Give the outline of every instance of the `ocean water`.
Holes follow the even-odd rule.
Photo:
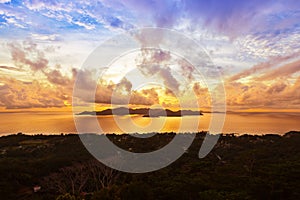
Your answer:
[[[94,120],[96,118],[100,128],[98,133],[142,133],[157,132],[161,133],[166,132],[184,132],[207,131],[209,130],[210,122],[213,114],[205,112],[203,116],[166,117],[152,118],[146,118],[138,115],[132,116],[78,116],[85,125],[88,128],[94,125]],[[8,113],[4,112],[0,114],[0,135],[14,134],[20,132],[27,134],[50,134],[73,133],[78,133],[74,121],[74,115],[70,112],[18,112]],[[222,133],[251,134],[283,134],[292,130],[300,130],[300,113],[227,113]]]

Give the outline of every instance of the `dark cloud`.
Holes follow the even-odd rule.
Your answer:
[[[270,87],[268,88],[267,93],[270,94],[277,94],[282,92],[287,86],[287,84],[279,82],[281,83],[277,84],[274,84]]]
[[[74,83],[67,77],[62,75],[60,71],[56,69],[54,70],[52,70],[46,73],[45,73],[50,83],[57,85],[65,85],[65,86]]]
[[[24,71],[24,70],[19,68],[8,66],[0,66],[0,69],[2,69],[14,71]]]

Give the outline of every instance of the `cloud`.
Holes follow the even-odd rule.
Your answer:
[[[195,79],[194,74],[195,70],[194,66],[193,66],[185,60],[181,59],[183,60],[179,60],[178,63],[181,68],[181,72],[184,77],[187,77],[188,80],[191,81]]]
[[[258,77],[257,80],[273,80],[279,77],[285,77],[291,76],[296,73],[299,72],[300,72],[300,60],[293,62],[281,66]]]
[[[39,34],[33,33],[31,34],[32,38],[32,39],[36,40],[45,41],[56,41],[58,37],[58,35],[56,34]]]
[[[296,24],[286,28],[282,27],[276,27],[276,24],[282,19],[277,19],[275,24],[270,28],[266,28],[265,30],[253,33],[253,34],[242,35],[238,38],[234,42],[239,50],[238,55],[240,57],[246,58],[263,59],[267,59],[271,57],[275,57],[289,55],[300,51],[300,30],[299,25]],[[300,18],[300,12],[297,17]],[[289,18],[285,19],[289,21]]]
[[[227,104],[232,110],[236,108],[241,109],[257,108],[289,109],[298,109],[300,104],[299,81],[299,77],[296,82],[291,84],[287,82],[281,81],[277,81],[271,84],[269,84],[258,82],[252,82],[247,84],[243,83],[226,84]]]
[[[110,30],[128,30],[134,27],[129,21],[130,16],[129,16],[124,9],[121,16],[120,12],[115,10],[114,8],[105,6],[101,1],[63,1],[57,0],[59,1],[25,1],[24,5],[26,9],[36,12],[49,19],[56,21],[53,25],[55,26],[60,25],[57,28],[65,27],[67,30],[69,28],[64,26],[66,25],[66,23],[73,25],[77,25],[71,28],[73,29],[82,28],[89,31],[91,30],[95,30],[98,28],[102,29],[104,27]],[[51,23],[51,21],[48,22]]]
[[[211,99],[210,99],[211,97],[209,93],[208,88],[206,87],[201,86],[200,83],[196,82],[197,83],[194,83],[193,87],[193,91],[197,98],[199,107],[210,107],[211,105]]]
[[[294,0],[262,1],[257,0],[247,1],[221,0],[201,1],[179,0],[153,0],[149,1],[129,0],[123,1],[109,0],[75,1],[65,0],[45,1],[27,0],[21,3],[17,2],[11,2],[8,4],[2,4],[0,13],[5,16],[7,23],[13,26],[23,29],[24,36],[33,32],[36,34],[55,34],[67,32],[71,33],[75,30],[88,31],[97,31],[107,29],[114,32],[127,31],[134,28],[149,26],[180,29],[185,26],[185,31],[200,30],[206,29],[234,38],[242,34],[257,33],[263,33],[267,30],[283,31],[289,28],[294,28],[299,22],[299,14],[296,9],[300,6],[299,2]],[[8,2],[8,0],[2,0],[2,2]],[[43,26],[46,22],[48,26]]]
[[[90,94],[90,89],[97,85],[97,90],[95,94],[95,103],[99,103],[123,105],[131,104],[142,105],[151,105],[159,103],[158,93],[152,89],[147,89],[139,91],[132,91],[132,84],[127,79],[123,79],[118,83],[116,84],[112,82],[107,83],[104,81],[97,83],[97,81],[93,79],[94,72],[88,71],[81,71],[74,69],[72,71],[72,76],[64,76],[59,69],[52,70],[48,69],[43,71],[47,81],[35,79],[25,82],[9,77],[1,77],[0,80],[1,85],[0,92],[1,95],[0,100],[0,106],[3,106],[8,109],[25,108],[32,108],[37,107],[41,108],[48,107],[63,107],[71,103],[72,99],[73,87],[77,75],[80,71],[81,77],[79,86],[80,95],[80,102],[91,103]],[[112,96],[113,92],[115,96]],[[73,96],[78,98],[79,96]]]
[[[178,2],[174,1],[159,1],[155,0],[150,2],[151,1],[144,1],[132,0],[130,1],[123,1],[124,5],[128,7],[128,8],[141,13],[149,13],[159,27],[169,27],[174,24],[176,20],[177,20],[181,10],[181,6]]]
[[[70,11],[72,6],[72,5],[69,4],[67,5],[62,2],[56,1],[38,0],[27,0],[23,3],[31,10],[48,10],[46,9],[53,10],[57,10]],[[66,1],[65,3],[67,3]]]
[[[230,81],[235,81],[252,75],[256,73],[260,73],[275,67],[281,64],[282,63],[288,62],[288,61],[293,59],[298,56],[299,51],[295,53],[283,56],[279,56],[270,58],[268,61],[261,63],[257,64],[250,68],[231,76],[229,80]]]
[[[137,90],[132,90],[132,85],[130,81],[129,81],[125,78],[123,78],[119,83],[115,84],[111,82],[107,83],[104,81],[97,85],[97,89],[95,97],[96,103],[101,103],[117,105],[126,105],[130,104],[135,105],[148,105],[158,104],[159,102],[159,97],[157,91],[153,88],[149,89]]]
[[[0,75],[2,86],[2,90],[1,105],[6,107],[7,109],[20,108],[47,107],[63,107],[66,103],[70,104],[71,100],[74,81],[77,71],[73,68],[70,77],[62,74],[60,65],[58,65],[54,68],[49,66],[49,62],[45,55],[48,51],[48,49],[40,49],[37,44],[31,41],[25,41],[21,43],[16,42],[8,44],[12,60],[15,63],[16,67],[1,66],[1,69],[26,72],[27,76],[23,76],[22,78],[27,80],[18,80],[17,78],[13,78],[11,74],[6,75],[4,74]]]
[[[72,99],[73,87],[77,77],[81,83],[78,87],[82,103],[91,103],[91,97],[86,94],[90,93],[90,89],[97,85],[97,90],[95,96],[96,103],[106,104],[125,105],[129,104],[151,106],[149,105],[159,104],[171,106],[177,104],[172,98],[176,95],[182,95],[183,99],[188,96],[188,92],[182,92],[186,89],[195,94],[201,107],[209,107],[211,104],[210,96],[207,88],[203,87],[196,79],[193,66],[181,59],[173,58],[170,52],[159,50],[151,50],[144,49],[137,61],[138,69],[146,76],[153,76],[164,84],[166,88],[150,88],[133,90],[133,83],[125,78],[116,83],[103,80],[95,80],[95,71],[85,71],[78,69],[70,68],[68,73],[63,73],[66,69],[58,64],[52,67],[47,58],[47,49],[43,49],[35,43],[31,41],[27,41],[20,43],[12,43],[8,44],[12,59],[16,67],[12,67],[4,65],[0,66],[0,70],[8,70],[14,72],[25,70],[31,76],[26,80],[20,80],[9,75],[1,74],[0,79],[0,106],[4,106],[8,109],[21,108],[46,107],[62,107],[71,103]],[[227,97],[227,103],[230,108],[299,108],[300,104],[300,77],[299,79],[300,63],[298,53],[288,55],[273,57],[265,62],[261,63],[234,75],[225,81],[225,86]],[[187,99],[183,105],[193,107],[197,102]],[[189,87],[183,88],[187,81]]]
[[[3,69],[13,71],[25,71],[19,68],[8,66],[0,66],[0,69]]]
[[[11,0],[0,0],[0,3],[7,3],[11,2]]]
[[[45,75],[46,75],[49,82],[55,85],[60,85],[65,86],[74,84],[73,83],[73,81],[66,76],[63,76],[59,70],[57,69],[53,70],[49,70],[51,71],[45,73]]]
[[[13,5],[15,3],[11,2],[7,2],[9,3],[1,4],[0,7],[1,7],[0,12],[1,18],[4,19],[4,23],[1,19],[0,23],[1,25],[1,21],[5,26],[0,28],[4,29],[2,28],[6,27],[8,30],[9,28],[9,34],[11,34],[12,29],[16,30],[20,30],[20,29],[26,32],[27,29],[31,24],[29,15],[30,14],[23,10],[22,7],[23,6],[19,6],[17,10]]]
[[[285,89],[287,86],[287,84],[280,82],[278,84],[274,84],[270,86],[267,90],[267,93],[270,94],[276,94],[280,93],[285,90]]]
[[[37,71],[46,69],[48,66],[49,61],[45,58],[44,52],[38,49],[37,48],[37,44],[36,44],[31,41],[24,41],[22,44],[18,43],[9,43],[8,45],[8,49],[9,47],[11,53],[11,57],[14,62],[16,66],[20,66],[21,68],[25,66],[29,66],[30,67],[32,71],[36,72]]]
[[[165,90],[167,91],[170,90],[175,93],[178,93],[180,84],[176,78],[174,76],[168,62],[171,61],[171,57],[170,52],[168,52],[158,49],[160,50],[146,49],[142,49],[142,55],[140,56],[140,60],[137,61],[137,66],[138,68],[144,75],[149,76],[154,76],[154,75],[163,80],[164,86],[169,90]]]
[[[131,96],[130,99],[129,103],[131,104],[140,105],[146,105],[150,106],[153,105],[161,103],[160,102],[159,96],[157,91],[153,88],[149,89],[145,89],[140,91],[134,91]],[[143,102],[143,104],[140,103]]]
[[[225,34],[234,37],[240,34],[259,31],[268,28],[274,27],[274,22],[270,20],[271,16],[279,15],[283,13],[285,14],[299,6],[299,2],[293,0],[287,1],[261,1],[257,0],[249,1],[222,0],[200,1],[180,0],[182,1],[171,0],[159,1],[161,0],[143,1],[134,0],[118,1],[111,1],[103,0],[104,4],[110,5],[119,8],[127,9],[136,14],[137,17],[142,17],[147,24],[148,19],[154,22],[156,26],[166,28],[172,28],[178,26],[183,20],[190,22],[190,29],[197,27],[207,28],[217,32]],[[289,19],[281,23],[281,27],[275,27],[282,29],[288,27],[292,27],[297,21],[297,16],[289,16]],[[145,15],[146,12],[149,15]]]
[[[49,85],[40,83],[38,81],[26,82],[21,81],[11,78],[10,79],[0,78],[0,80],[3,84],[0,88],[0,105],[5,107],[6,109],[25,108],[33,108],[37,107],[41,108],[52,107],[61,107],[65,106],[62,98],[64,95],[62,92],[53,88]]]
[[[225,82],[225,86],[227,98],[227,104],[232,108],[241,108],[245,109],[250,108],[268,108],[283,109],[281,108],[290,109],[296,109],[300,107],[300,78],[298,74],[300,71],[300,60],[296,54],[288,56],[274,58],[264,63],[262,63],[235,75],[234,75]],[[244,78],[247,80],[242,80]]]

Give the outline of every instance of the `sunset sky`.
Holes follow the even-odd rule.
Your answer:
[[[232,111],[244,110],[249,111],[300,111],[300,1],[295,0],[269,1],[239,1],[229,0],[217,1],[161,0],[143,1],[136,0],[120,1],[110,0],[88,1],[48,0],[38,1],[0,0],[0,110],[9,112],[19,110],[71,110],[73,86],[77,75],[86,59],[101,43],[115,35],[123,34],[131,30],[146,27],[157,27],[173,29],[194,40],[204,48],[222,75],[226,96],[227,110]],[[124,97],[131,95],[130,103],[132,107],[147,107],[158,104],[165,107],[178,108],[179,106],[174,93],[188,96],[193,93],[197,99],[201,109],[209,109],[211,104],[207,88],[195,74],[187,61],[169,52],[159,51],[146,52],[142,51],[127,55],[117,61],[106,71],[105,80],[98,80],[98,87],[96,97],[97,108],[109,107],[113,90],[118,96],[116,105],[125,105]],[[142,74],[146,78],[152,76],[163,86],[151,85],[139,87]],[[132,67],[141,70],[124,78],[119,78],[122,73]],[[194,102],[184,98],[185,107],[194,109]],[[173,71],[189,80],[187,84]],[[166,67],[154,67],[153,62]],[[85,71],[87,77],[93,72]],[[87,99],[79,99],[84,103]],[[138,67],[148,65],[142,69]]]

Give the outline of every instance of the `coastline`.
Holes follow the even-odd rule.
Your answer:
[[[102,135],[115,135],[119,136],[126,135],[136,135],[138,134],[145,135],[145,138],[149,137],[146,135],[151,135],[158,134],[156,135],[173,134],[201,134],[199,135],[208,134],[210,133],[207,131],[199,131],[197,132],[178,132],[180,133],[172,132],[158,132],[138,133],[80,133],[83,134]],[[228,136],[233,136],[237,137],[246,136],[264,136],[273,135],[284,136],[290,134],[300,134],[300,130],[291,130],[285,133],[269,133],[259,134],[239,133],[223,133],[215,134],[213,135]],[[16,133],[13,133],[1,134],[0,137],[13,136],[22,136],[20,135],[29,136],[61,136],[76,135],[80,135],[76,132],[72,133],[27,133],[20,132]]]

